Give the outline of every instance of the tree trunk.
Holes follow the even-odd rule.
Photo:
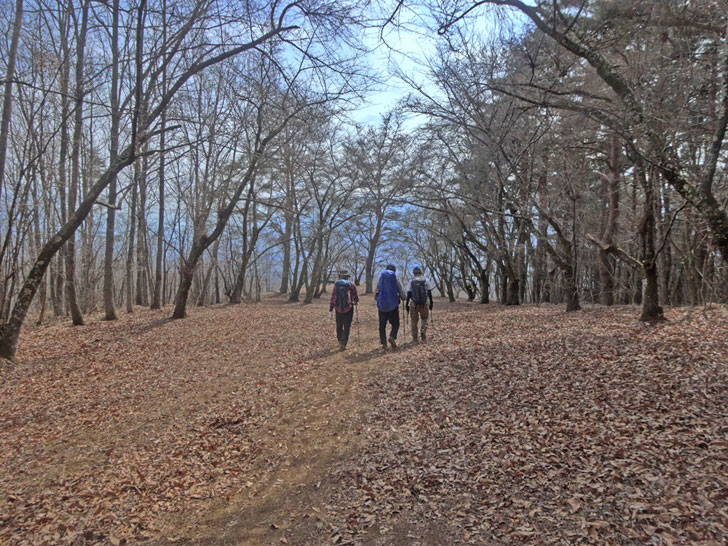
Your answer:
[[[307,288],[303,303],[308,304],[312,303],[316,290],[320,282],[324,266],[323,261],[323,248],[324,244],[323,240],[323,236],[319,234],[316,240],[316,252],[313,264],[311,276],[311,281]]]
[[[484,268],[485,269],[481,269],[479,277],[480,299],[481,304],[489,304],[490,277],[488,269]]]
[[[511,306],[520,305],[519,296],[519,280],[517,276],[513,275],[508,277],[506,288],[506,300],[505,305]]]
[[[659,303],[657,259],[655,244],[655,211],[654,186],[652,178],[648,179],[639,159],[635,167],[635,173],[644,191],[644,211],[640,229],[642,248],[642,268],[646,283],[642,299],[642,314],[639,321],[648,322],[656,322],[664,320],[663,310]]]
[[[241,267],[236,278],[236,280],[233,291],[230,297],[230,303],[235,304],[240,304],[242,301],[242,295],[245,284],[247,271],[249,263],[249,253],[243,252]]]
[[[180,319],[186,317],[186,304],[198,261],[203,251],[202,244],[195,243],[187,260],[180,269],[180,282],[175,299],[175,306],[172,317],[174,319]]]
[[[373,293],[374,263],[377,249],[381,237],[382,221],[383,220],[380,215],[378,215],[374,234],[373,235],[367,252],[367,256],[365,264],[365,294],[369,294]]]
[[[289,290],[289,282],[291,263],[291,240],[293,233],[293,220],[291,211],[293,207],[292,190],[292,184],[289,179],[286,197],[286,209],[284,213],[285,225],[283,239],[283,252],[281,278],[280,294],[286,294]]]
[[[2,117],[0,124],[0,195],[3,195],[3,191],[9,128],[11,119],[12,99],[12,88],[15,75],[15,69],[19,37],[22,24],[23,8],[23,0],[16,0],[14,20],[13,24],[10,48],[8,54],[3,96]]]
[[[137,238],[136,249],[137,253],[136,286],[135,290],[136,298],[136,304],[140,306],[149,306],[149,295],[147,274],[148,266],[148,255],[146,241],[147,230],[146,221],[146,210],[147,182],[146,178],[148,170],[148,160],[146,154],[141,160],[141,175],[139,179],[138,193],[139,199],[137,220],[138,224],[137,229]]]
[[[118,315],[114,300],[114,286],[113,263],[115,230],[116,176],[109,183],[107,216],[104,265],[104,285],[103,289],[105,313],[106,320],[118,320]],[[118,89],[118,80],[119,76],[118,65],[119,52],[118,47],[119,7],[119,0],[114,0],[112,11],[112,74],[110,103],[111,107],[110,152],[110,161],[115,162],[118,156],[120,115]]]
[[[445,286],[447,293],[448,298],[450,302],[455,302],[456,300],[453,284],[451,279],[448,278],[444,280]]]
[[[658,273],[656,263],[646,263],[644,267],[645,283],[644,292],[642,300],[642,314],[639,321],[648,322],[659,322],[664,320],[663,308],[659,304]]]
[[[565,288],[566,306],[566,311],[568,312],[577,311],[581,309],[578,290],[576,282],[576,277],[574,269],[571,267],[567,267],[564,272],[564,275],[566,284]]]
[[[608,211],[604,223],[604,228],[601,235],[601,242],[612,245],[616,231],[619,212],[620,180],[619,171],[617,134],[612,134],[609,155],[609,175],[604,184],[606,190],[604,200],[608,207]],[[615,259],[609,254],[600,248],[599,253],[599,273],[601,284],[601,292],[600,299],[602,304],[609,306],[614,305],[615,279]]]
[[[68,199],[68,211],[75,209],[78,190],[80,186],[80,163],[81,141],[83,122],[83,105],[84,91],[83,86],[86,34],[88,19],[89,2],[87,0],[83,2],[81,27],[77,40],[77,58],[75,70],[75,104],[74,127],[72,146],[72,168]],[[73,325],[84,325],[83,315],[78,303],[75,280],[76,263],[75,258],[75,231],[69,235],[66,250],[66,288],[68,301]]]
[[[134,246],[136,234],[137,194],[137,190],[140,180],[140,162],[138,159],[134,165],[134,174],[133,174],[131,202],[129,216],[129,225],[128,248],[126,264],[126,307],[127,313],[133,313],[134,295],[134,254],[135,248]]]
[[[51,271],[52,275],[50,280],[51,298],[54,315],[56,317],[60,317],[64,315],[64,305],[63,288],[64,284],[63,265],[65,263],[64,252],[62,248],[56,257],[53,261],[53,265]]]
[[[159,164],[158,177],[159,175],[158,194],[158,215],[156,244],[156,254],[154,291],[151,303],[151,309],[161,309],[163,296],[163,269],[164,235],[165,195],[165,156],[166,134],[166,111],[161,114],[161,124]],[[165,50],[167,39],[166,10],[167,2],[163,0],[162,5],[162,40]],[[162,87],[163,93],[166,92],[167,78],[166,64],[162,73]]]

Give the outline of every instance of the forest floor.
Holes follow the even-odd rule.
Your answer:
[[[92,316],[85,327],[70,327],[65,321],[28,327],[22,335],[17,365],[0,373],[0,544],[361,544],[365,545],[536,544],[726,544],[728,533],[728,306],[666,310],[668,322],[654,326],[637,323],[637,307],[593,308],[568,314],[556,306],[503,306],[437,302],[427,344],[415,344],[400,330],[400,350],[380,352],[373,298],[364,297],[348,351],[339,354],[326,300],[306,306],[285,304],[281,298],[266,298],[262,304],[191,309],[187,320],[169,321],[170,310],[140,310],[111,323]]]

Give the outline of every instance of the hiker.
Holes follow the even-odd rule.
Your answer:
[[[380,275],[375,294],[379,316],[379,328],[380,340],[383,350],[387,350],[387,341],[386,330],[387,322],[391,323],[391,330],[388,340],[393,350],[397,348],[396,340],[400,324],[399,313],[399,303],[405,299],[405,295],[402,286],[396,276],[396,267],[390,263]]]
[[[414,278],[409,281],[405,306],[405,310],[410,314],[410,299],[414,303],[411,314],[412,336],[414,342],[418,343],[418,333],[422,341],[426,342],[426,334],[429,312],[433,307],[432,287],[424,276],[422,270],[419,266],[415,266],[412,271]],[[418,324],[421,318],[421,330],[418,331]],[[429,297],[429,307],[427,303]]]
[[[359,299],[355,285],[349,279],[349,274],[347,270],[341,270],[339,273],[339,279],[334,284],[330,301],[329,317],[332,318],[332,312],[335,308],[336,314],[336,327],[337,339],[339,343],[339,351],[345,351],[348,342],[354,311],[354,306],[358,304]]]

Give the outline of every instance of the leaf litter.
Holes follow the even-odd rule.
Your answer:
[[[0,544],[186,543],[205,535],[207,543],[244,541],[248,543],[332,544],[721,544],[728,541],[728,308],[671,309],[666,324],[651,327],[635,322],[635,307],[593,308],[571,315],[554,306],[506,307],[440,303],[426,344],[405,344],[401,351],[378,353],[374,302],[362,299],[362,339],[343,357],[334,354],[332,324],[325,319],[325,301],[309,306],[286,306],[277,298],[258,305],[217,307],[195,311],[185,321],[167,321],[163,312],[143,311],[116,323],[93,321],[81,329],[60,323],[27,329],[22,338],[18,365],[0,376]],[[245,535],[234,523],[256,506],[267,513],[258,535]],[[276,512],[261,500],[277,488],[287,500]],[[319,449],[300,470],[290,472],[304,449]],[[228,505],[226,517],[210,516],[215,507]]]

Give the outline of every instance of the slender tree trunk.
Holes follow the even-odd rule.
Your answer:
[[[13,24],[10,48],[8,52],[7,63],[3,96],[2,115],[0,122],[0,197],[3,193],[9,129],[11,119],[12,99],[12,91],[13,81],[15,77],[15,69],[19,37],[22,24],[23,10],[23,0],[16,0],[14,20]]]
[[[601,239],[606,244],[612,244],[616,230],[619,211],[620,179],[618,161],[618,147],[617,134],[612,134],[609,156],[609,176],[605,184],[607,192],[605,200],[608,205],[608,211]],[[615,258],[600,248],[599,253],[599,268],[601,283],[601,303],[605,305],[610,306],[614,304],[615,280]]]
[[[286,294],[289,290],[289,283],[291,263],[291,240],[293,233],[293,220],[292,216],[293,198],[292,183],[287,174],[286,210],[284,212],[284,218],[285,222],[283,248],[281,279],[280,294]]]
[[[33,217],[34,235],[33,239],[34,245],[33,253],[37,253],[42,246],[42,240],[40,218],[41,204],[38,198],[37,183],[35,176],[32,185],[33,199],[34,203],[33,210]],[[37,322],[38,326],[42,323],[44,318],[47,300],[47,291],[49,276],[46,272],[42,280],[39,291],[39,310]]]
[[[658,274],[656,249],[655,244],[655,211],[654,186],[652,177],[648,178],[639,161],[635,168],[635,173],[644,192],[644,203],[643,216],[640,228],[640,234],[642,246],[642,268],[645,279],[645,285],[642,300],[642,314],[639,321],[648,322],[656,322],[664,320],[663,310],[659,303]]]
[[[208,299],[209,288],[213,273],[217,268],[217,258],[220,239],[219,237],[213,245],[211,256],[210,264],[203,278],[200,293],[197,304],[199,306],[204,306]]]
[[[373,293],[374,265],[376,251],[380,241],[383,219],[380,215],[377,215],[375,232],[370,242],[365,263],[365,294],[369,294]]]
[[[316,248],[316,252],[312,269],[311,280],[306,292],[303,303],[308,304],[312,303],[316,290],[320,282],[324,266],[323,261],[323,236],[319,234],[317,237]]]
[[[661,255],[660,282],[662,295],[661,300],[667,305],[671,305],[671,299],[670,280],[672,273],[672,244],[666,244]],[[672,211],[670,197],[669,193],[671,188],[666,184],[661,184],[662,192],[662,204],[663,218],[661,224],[661,238],[668,238],[670,228],[669,224]]]
[[[134,172],[131,193],[132,191],[129,218],[128,249],[126,263],[126,307],[127,313],[133,313],[134,297],[134,247],[136,234],[137,194],[137,189],[140,182],[140,160],[134,162]]]
[[[63,289],[65,281],[63,273],[63,264],[65,263],[64,250],[60,249],[57,256],[53,261],[53,265],[51,279],[51,298],[53,306],[54,316],[59,317],[64,316],[64,304]]]
[[[138,192],[139,198],[137,222],[138,220],[136,249],[137,253],[136,284],[136,304],[140,306],[149,306],[147,270],[148,258],[146,240],[147,229],[146,220],[146,192],[147,188],[146,177],[148,170],[148,162],[146,154],[141,160],[141,176],[139,180]]]
[[[103,287],[105,315],[106,320],[118,320],[118,315],[114,300],[114,282],[113,265],[115,230],[116,177],[114,177],[109,184],[105,246],[104,267],[104,289]],[[119,35],[119,0],[114,0],[112,10],[112,74],[110,102],[111,106],[110,153],[110,161],[115,162],[118,157],[120,116],[118,87],[119,72],[118,68],[119,58],[118,44]]]
[[[89,9],[88,0],[84,0],[82,11],[81,28],[77,38],[77,58],[75,72],[75,103],[74,130],[72,144],[72,168],[68,199],[68,211],[74,210],[76,206],[77,193],[80,186],[80,165],[81,141],[83,122],[83,101],[85,93],[83,87],[86,35]],[[66,289],[73,325],[83,325],[84,321],[82,313],[78,303],[75,280],[76,261],[75,250],[75,231],[69,235],[66,251]]]
[[[163,296],[163,266],[164,240],[165,190],[165,178],[166,110],[161,114],[161,124],[159,165],[158,212],[157,232],[156,241],[156,254],[154,292],[151,304],[151,309],[161,309]],[[166,11],[167,1],[163,0],[162,5],[162,40],[166,50],[167,33],[166,22]],[[162,74],[162,86],[163,92],[166,92],[167,77],[166,64]]]
[[[235,284],[230,299],[230,303],[235,304],[240,304],[242,301],[242,295],[245,284],[247,272],[249,265],[249,253],[244,250],[242,257],[242,261],[240,269],[237,274]]]
[[[507,295],[505,304],[509,306],[519,305],[519,278],[514,275],[510,275],[507,280],[506,293]]]

